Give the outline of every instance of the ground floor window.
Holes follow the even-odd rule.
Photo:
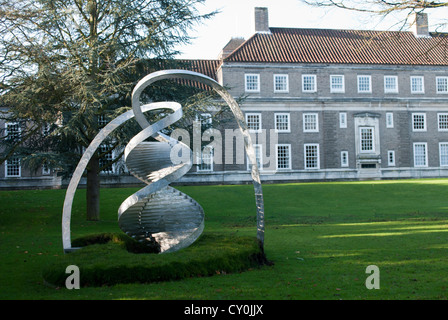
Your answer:
[[[319,145],[317,144],[305,144],[304,147],[304,152],[305,160],[304,158],[305,165],[305,169],[319,169]]]
[[[51,170],[45,162],[42,166],[42,175],[49,175],[51,174]]]
[[[363,152],[374,152],[373,128],[371,127],[361,127],[360,130],[360,151]]]
[[[417,167],[426,167],[428,166],[427,159],[427,144],[425,143],[414,143],[414,166]]]
[[[6,159],[5,166],[6,166],[5,171],[5,176],[8,177],[20,177],[21,175],[21,167],[20,160],[18,157],[14,157],[7,160]]]
[[[259,171],[263,169],[262,164],[263,164],[262,157],[262,145],[260,144],[255,144],[253,145],[255,152],[256,160]],[[247,170],[250,170],[250,161],[248,157],[246,157],[247,165]]]
[[[448,166],[448,142],[443,142],[439,144],[440,166]]]
[[[391,150],[389,150],[387,155],[388,157],[388,166],[395,166],[395,151]]]
[[[348,151],[342,151],[341,154],[341,167],[347,167],[349,166],[348,155]]]
[[[276,159],[276,163],[277,169],[291,169],[291,146],[288,144],[282,144],[276,146],[276,155],[277,155]]]
[[[103,173],[107,173],[109,174],[114,172],[112,163],[113,161],[113,150],[110,150],[114,147],[110,144],[105,143],[107,144],[104,144],[100,145],[99,150],[100,150],[101,156],[99,160],[99,167],[102,168],[101,172]]]
[[[204,146],[201,153],[201,158],[198,167],[197,171],[213,171],[213,156],[214,152],[213,151],[213,147],[209,146]]]

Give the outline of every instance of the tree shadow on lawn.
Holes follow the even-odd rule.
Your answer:
[[[448,220],[411,220],[352,223],[342,223],[315,225],[284,225],[271,232],[281,232],[284,246],[295,249],[289,251],[289,259],[281,261],[289,266],[290,270],[300,276],[301,283],[320,299],[324,298],[363,299],[447,299],[448,279],[446,275],[448,240]],[[365,282],[370,273],[366,273],[366,268],[371,265],[379,267],[381,283],[380,290],[367,290]],[[321,293],[317,293],[316,286],[320,286]],[[284,259],[278,255],[275,260]],[[275,246],[282,246],[277,242]]]

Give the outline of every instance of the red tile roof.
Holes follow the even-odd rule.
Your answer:
[[[181,62],[180,68],[182,69],[196,72],[201,73],[215,80],[217,80],[217,75],[216,73],[219,66],[221,62],[220,60],[179,60],[177,61]]]
[[[434,34],[429,38],[415,37],[412,32],[394,31],[370,31],[348,30],[313,29],[279,28],[270,28],[271,33],[256,33],[226,58],[224,62],[251,62],[274,63],[320,63],[343,64],[376,64],[409,65],[448,65],[448,34]]]
[[[163,62],[159,65],[161,71],[162,69],[172,68],[197,72],[205,75],[217,81],[217,70],[221,63],[221,60],[209,60],[201,59],[197,60],[181,59],[176,60],[174,65],[169,64],[169,65]],[[194,87],[199,89],[206,90],[210,90],[212,88],[199,82],[183,79],[177,79],[176,81],[181,84]]]

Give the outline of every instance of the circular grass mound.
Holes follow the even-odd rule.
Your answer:
[[[177,252],[160,254],[154,253],[159,251],[157,247],[144,245],[123,234],[106,233],[87,236],[73,241],[73,247],[81,246],[84,247],[71,253],[56,257],[58,259],[43,270],[43,277],[45,282],[56,287],[63,287],[68,276],[65,269],[72,264],[80,269],[80,287],[111,285],[122,283],[145,283],[175,280],[198,276],[209,276],[220,273],[229,273],[240,272],[260,266],[266,262],[265,256],[260,247],[256,238],[216,234],[204,234],[192,245]]]

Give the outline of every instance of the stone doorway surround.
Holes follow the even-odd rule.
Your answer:
[[[356,168],[358,172],[358,178],[361,179],[381,178],[381,154],[380,145],[379,122],[380,114],[368,112],[363,112],[361,113],[354,114],[355,141],[356,159]]]

